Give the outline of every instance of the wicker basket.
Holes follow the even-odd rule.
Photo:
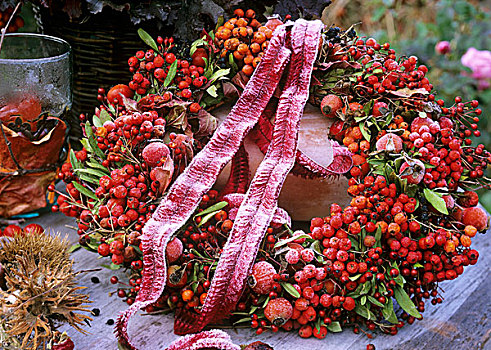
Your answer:
[[[94,107],[98,105],[97,96],[98,87],[109,88],[118,83],[125,83],[131,81],[131,74],[128,69],[127,59],[146,46],[137,35],[137,29],[142,27],[150,33],[156,35],[157,24],[149,20],[142,25],[134,25],[126,14],[109,9],[105,9],[98,14],[85,17],[78,22],[70,22],[66,13],[49,13],[47,9],[42,11],[42,21],[44,33],[65,39],[72,46],[73,60],[73,98],[72,115],[70,123],[72,137],[80,137],[81,133],[78,117],[81,113],[92,114]],[[157,34],[166,36],[166,27]]]

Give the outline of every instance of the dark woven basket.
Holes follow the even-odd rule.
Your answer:
[[[72,46],[73,60],[73,96],[72,117],[70,118],[71,136],[77,138],[81,136],[78,116],[83,112],[90,116],[94,113],[94,107],[98,105],[97,96],[98,87],[108,88],[120,83],[128,83],[131,79],[131,74],[128,69],[127,59],[137,51],[146,47],[137,34],[137,29],[141,27],[153,35],[156,35],[157,22],[148,21],[141,25],[134,25],[127,14],[108,9],[104,9],[101,13],[87,16],[77,22],[71,22],[65,13],[51,13],[47,10],[42,11],[42,21],[45,33],[65,39]],[[157,34],[165,36],[166,27]]]

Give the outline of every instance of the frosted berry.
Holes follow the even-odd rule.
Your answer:
[[[264,314],[267,319],[274,325],[279,327],[286,323],[292,316],[293,312],[293,308],[291,304],[287,299],[283,298],[277,298],[269,301],[265,309],[264,310]]]
[[[293,265],[298,263],[300,258],[300,255],[297,250],[293,249],[291,249],[286,253],[285,258],[288,263]]]
[[[277,273],[274,267],[270,263],[263,261],[254,264],[252,271],[252,273],[248,278],[248,284],[253,290],[255,292],[259,294],[269,294],[273,289],[273,285],[274,281],[272,276]]]
[[[307,263],[311,262],[314,258],[314,251],[311,249],[303,249],[300,254],[303,261],[304,261]]]
[[[169,241],[169,242],[166,248],[166,256],[170,264],[176,261],[181,257],[183,250],[183,245],[180,239],[176,237]]]
[[[162,142],[152,142],[144,148],[142,152],[142,156],[146,163],[151,167],[155,167],[160,165],[170,153],[168,146]]]

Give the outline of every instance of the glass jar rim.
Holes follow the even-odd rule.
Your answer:
[[[10,37],[16,37],[37,38],[43,40],[54,42],[60,45],[63,49],[63,53],[58,55],[54,55],[45,57],[35,58],[0,58],[0,63],[39,63],[45,61],[52,62],[60,60],[65,58],[70,55],[71,51],[71,47],[69,43],[63,39],[56,37],[42,34],[32,33],[10,33],[5,35],[5,39]],[[5,40],[4,40],[3,44],[5,45]]]

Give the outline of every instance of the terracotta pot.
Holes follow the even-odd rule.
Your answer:
[[[290,213],[293,220],[308,221],[313,217],[319,216],[323,217],[328,215],[330,204],[335,202],[343,207],[349,205],[350,199],[347,193],[347,180],[343,175],[336,179],[306,179],[290,174],[286,180],[279,198],[279,205]],[[334,120],[330,120],[323,116],[318,108],[308,104],[305,109],[301,122],[299,137],[299,148],[308,156],[321,165],[326,165],[326,139],[330,126]],[[255,143],[251,141],[250,137],[245,138],[245,147],[249,155],[251,171],[251,179],[264,156]],[[228,164],[217,180],[216,189],[222,189],[228,179],[230,168]],[[212,112],[221,122],[226,118],[231,106],[224,106]]]

